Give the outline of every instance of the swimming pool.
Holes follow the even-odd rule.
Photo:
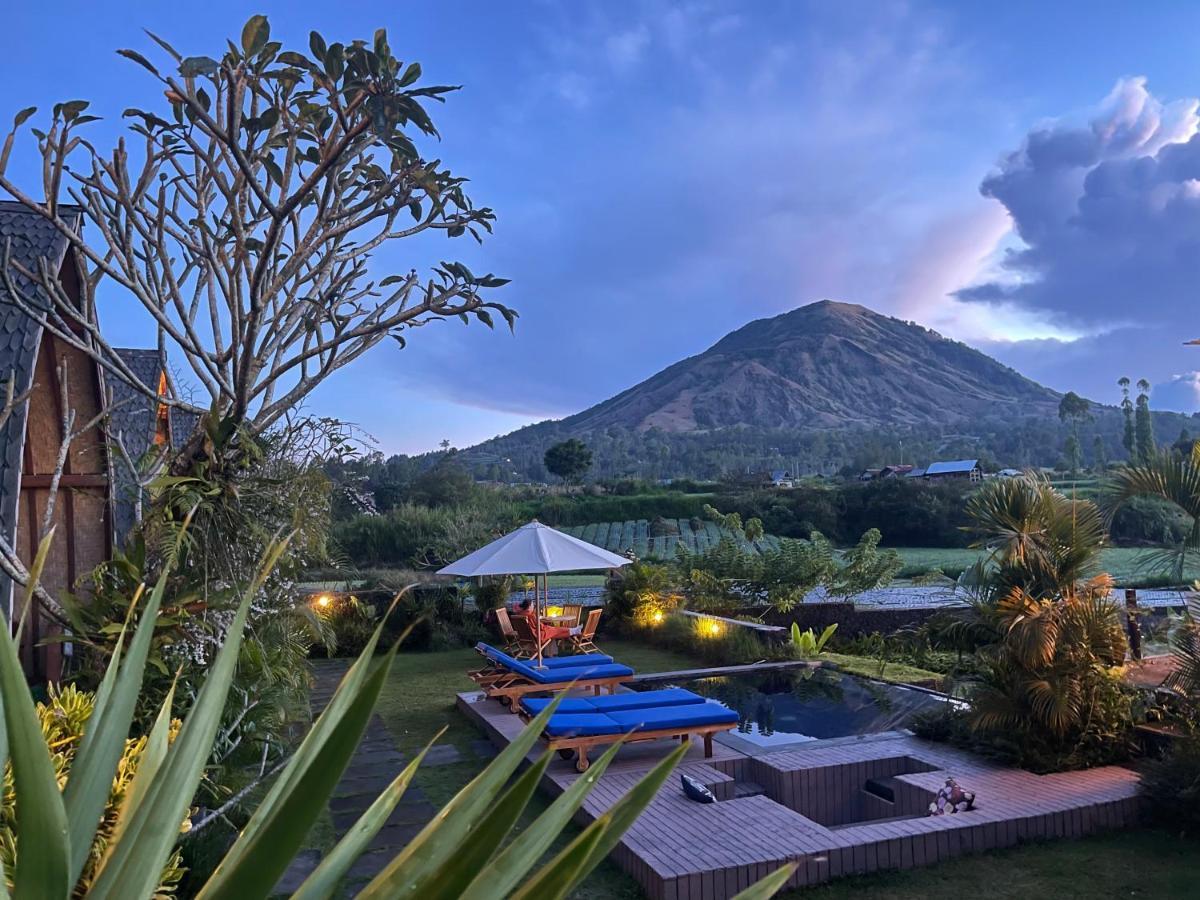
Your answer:
[[[671,681],[672,686],[683,687],[720,702],[739,714],[736,734],[756,746],[768,747],[807,741],[883,732],[905,728],[917,713],[938,708],[947,701],[942,696],[917,689],[873,681],[828,668],[799,667],[791,669],[777,669],[762,673],[749,673]],[[644,689],[664,687],[659,683],[642,685]]]

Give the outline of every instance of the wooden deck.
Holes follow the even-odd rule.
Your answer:
[[[720,802],[706,805],[688,801],[672,778],[624,837],[612,856],[656,900],[717,900],[729,897],[790,860],[801,863],[790,885],[814,884],[845,875],[934,864],[943,860],[1036,839],[1074,837],[1134,823],[1138,813],[1137,776],[1127,769],[1112,767],[1043,776],[997,766],[951,748],[898,733],[856,741],[813,742],[750,757],[718,741],[709,760],[695,741],[680,769],[710,786]],[[588,797],[577,818],[586,823],[603,813],[676,744],[667,740],[626,746]],[[501,747],[522,727],[518,716],[476,694],[460,694],[459,707]],[[926,815],[927,806],[949,775],[978,797],[975,811],[932,817]],[[543,788],[556,795],[578,777],[570,762],[554,759],[547,772]],[[864,790],[867,779],[882,779],[893,790],[892,803]]]

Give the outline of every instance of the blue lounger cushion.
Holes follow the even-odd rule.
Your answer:
[[[551,717],[545,729],[548,735],[561,738],[572,737],[611,735],[617,736],[632,732],[657,731],[677,728],[684,731],[711,725],[735,725],[739,719],[737,713],[712,700],[702,703],[671,707],[598,713],[557,713]]]
[[[691,691],[680,688],[668,688],[659,690],[640,692],[627,692],[597,697],[565,697],[557,709],[556,713],[580,713],[601,712],[681,705],[705,702],[705,698]],[[526,698],[521,701],[524,709],[531,714],[535,715],[539,713],[551,702],[551,698]]]
[[[553,737],[563,738],[620,734],[623,733],[608,716],[597,713],[556,713],[547,723],[546,732]]]
[[[537,669],[536,664],[518,660],[493,646],[480,642],[476,648],[492,661],[500,664],[511,671],[537,683],[544,684],[560,684],[577,680],[631,677],[634,671],[626,666],[614,663],[572,666],[565,670]]]
[[[651,731],[678,727],[684,729],[706,725],[733,724],[738,723],[738,713],[712,700],[700,704],[632,710],[620,710],[607,713],[608,717],[618,724],[625,731],[632,729]]]
[[[550,668],[567,668],[588,665],[609,664],[614,662],[613,657],[603,654],[580,654],[578,655],[547,657],[543,657],[543,666]]]

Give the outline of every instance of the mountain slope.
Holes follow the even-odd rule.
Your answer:
[[[769,319],[756,320],[724,337],[705,352],[681,361],[616,396],[559,423],[560,429],[579,433],[612,426],[683,433],[741,426],[759,428],[836,428],[846,426],[946,424],[999,414],[1054,414],[1060,396],[980,352],[920,326],[885,316],[854,304],[820,301]]]

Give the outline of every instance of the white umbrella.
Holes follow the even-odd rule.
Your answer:
[[[543,587],[548,596],[548,573],[593,570],[605,570],[627,565],[629,560],[533,520],[529,523],[439,570],[438,574],[466,576],[535,574],[543,576]],[[542,608],[541,596],[535,592],[535,607],[538,625],[538,666],[542,663],[540,632]]]

